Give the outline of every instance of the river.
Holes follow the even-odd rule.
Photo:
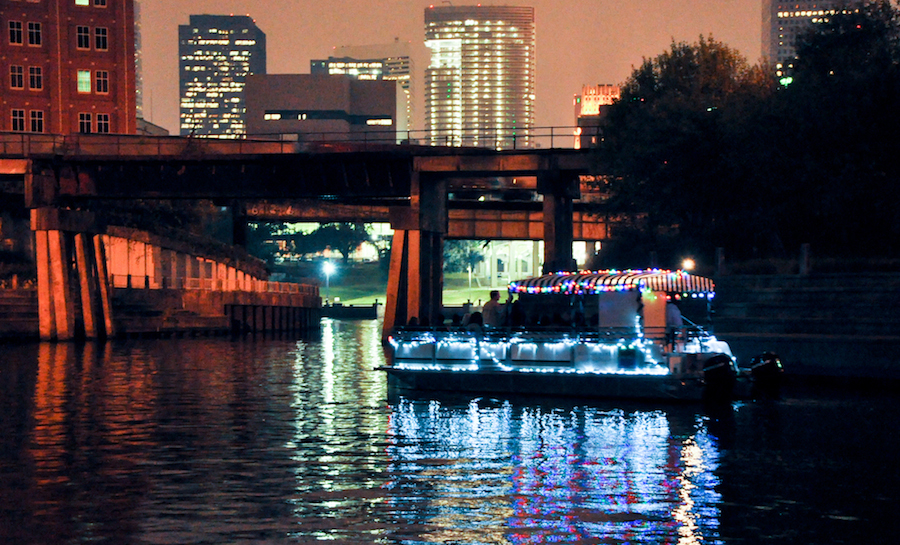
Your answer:
[[[661,405],[579,400],[388,396],[384,374],[373,369],[384,362],[379,322],[324,320],[317,339],[221,338],[117,341],[105,344],[25,344],[0,346],[0,544],[280,544],[284,543],[379,544],[621,544],[894,543],[895,511],[900,502],[898,399],[892,392],[805,385],[790,387],[779,401],[739,402],[715,410],[698,405]]]

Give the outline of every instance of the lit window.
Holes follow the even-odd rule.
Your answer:
[[[87,134],[91,133],[92,125],[92,117],[90,113],[79,113],[79,132],[83,134]]]
[[[30,128],[31,132],[38,133],[44,133],[44,112],[40,110],[31,110],[30,113]]]
[[[23,23],[20,21],[9,21],[9,44],[23,44]]]
[[[28,22],[28,45],[39,46],[42,44],[42,28],[41,23],[37,22]]]
[[[42,68],[38,66],[30,66],[29,69],[29,85],[30,89],[35,90],[43,90]]]
[[[95,76],[95,92],[99,94],[109,94],[109,75],[108,71],[102,70],[97,70]]]
[[[77,91],[80,93],[91,93],[91,70],[77,70]]]
[[[75,0],[75,5],[80,6],[88,6],[89,4],[89,0]]]
[[[108,29],[105,27],[96,27],[95,30],[95,49],[100,51],[104,51],[108,50]]]
[[[11,112],[11,130],[17,132],[25,132],[25,111],[21,109],[13,109]]]
[[[280,120],[282,116],[281,115],[280,113],[268,113],[264,114],[264,119],[267,120]]]
[[[76,45],[77,49],[84,50],[90,48],[90,30],[88,26],[84,26],[78,25],[76,28]]]
[[[12,65],[10,68],[10,87],[14,89],[24,89],[24,69],[22,66]]]
[[[110,133],[110,114],[97,114],[96,118],[97,128],[97,133],[101,133],[106,134]]]

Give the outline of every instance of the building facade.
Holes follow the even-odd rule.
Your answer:
[[[620,98],[620,87],[615,85],[605,84],[606,85],[584,86],[580,95],[575,95],[573,102],[576,124],[574,148],[580,149],[598,146],[600,141],[599,126],[609,107]]]
[[[245,83],[250,74],[266,74],[266,36],[256,25],[253,19],[247,16],[190,15],[190,24],[179,26],[180,134],[204,137],[243,138],[246,133],[245,111]]]
[[[3,78],[0,88],[0,131],[60,134],[93,133],[135,134],[136,128],[135,83],[135,49],[133,0],[3,0],[0,4],[0,25],[4,34],[0,39],[0,72]]]
[[[789,69],[796,55],[796,41],[799,36],[816,24],[827,21],[829,17],[845,9],[853,9],[847,6],[862,4],[861,0],[836,0],[794,1],[788,2],[773,0],[762,0],[762,57],[774,65],[781,76]]]
[[[409,133],[412,129],[415,117],[414,112],[414,89],[412,77],[413,66],[409,43],[396,41],[391,44],[360,46],[344,46],[336,48],[328,60],[311,60],[311,74],[343,75],[360,80],[383,80],[396,82],[397,94],[396,130],[400,139],[409,140]]]
[[[252,137],[317,142],[349,141],[393,144],[396,140],[396,82],[381,80],[361,80],[339,75],[313,74],[278,74],[274,75],[252,75],[247,79],[246,94],[248,135]]]
[[[479,6],[433,6],[425,9],[426,46],[431,50],[430,64],[425,72],[425,121],[427,142],[432,145],[471,146],[500,149],[531,148],[533,143],[535,88],[535,26],[534,9],[530,7]]]

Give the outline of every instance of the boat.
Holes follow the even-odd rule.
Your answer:
[[[682,400],[731,399],[739,384],[765,380],[771,392],[782,370],[780,359],[770,352],[750,360],[757,367],[741,369],[727,342],[717,339],[709,326],[715,287],[712,279],[679,270],[616,270],[556,273],[510,282],[503,327],[476,326],[396,327],[389,337],[390,363],[382,368],[387,374],[389,388],[395,391],[431,391],[579,397]]]

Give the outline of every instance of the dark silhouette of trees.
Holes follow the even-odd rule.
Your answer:
[[[900,232],[900,73],[900,21],[896,6],[884,0],[815,25],[799,42],[789,85],[779,85],[772,66],[750,66],[741,56],[721,42],[701,37],[697,44],[673,43],[671,49],[635,69],[604,121],[597,166],[607,175],[609,195],[605,212],[628,219],[616,227],[605,262],[615,266],[646,266],[649,252],[657,252],[662,265],[673,265],[671,258],[689,253],[711,259],[715,247],[724,247],[734,258],[793,256],[801,243],[811,243],[817,255],[840,257],[896,257]]]

